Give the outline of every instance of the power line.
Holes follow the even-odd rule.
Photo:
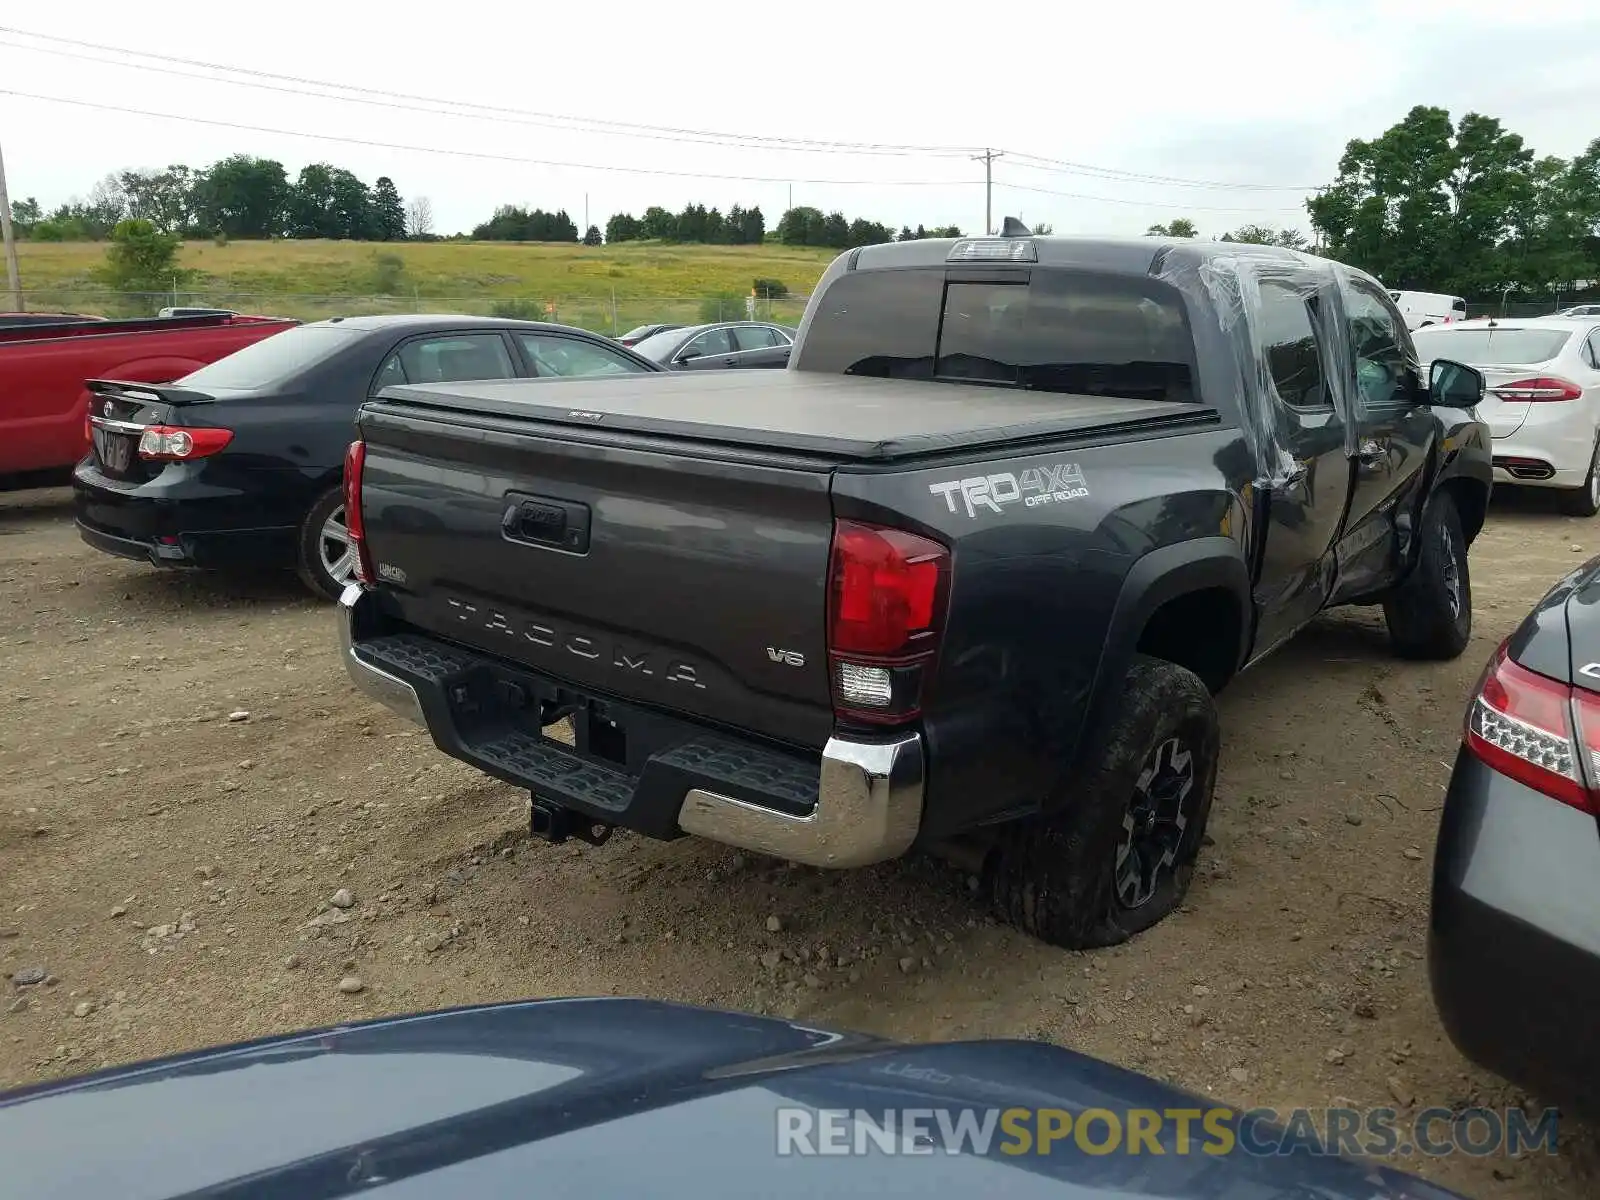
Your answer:
[[[615,137],[663,140],[784,152],[824,153],[894,157],[971,157],[978,148],[886,143],[862,143],[721,132],[581,117],[364,87],[124,48],[0,25],[0,33],[122,56],[111,60],[69,51],[0,40],[0,44],[14,49],[195,80],[301,96],[449,116],[583,132]],[[1260,184],[1188,179],[1100,166],[1010,150],[1004,151],[1022,169],[1089,176],[1112,182],[1144,183],[1162,186],[1251,191],[1311,191],[1315,186]],[[232,79],[156,66],[151,63],[173,64],[246,77]],[[129,57],[151,60],[145,63],[123,61]]]
[[[538,159],[458,149],[448,149],[254,125],[184,114],[168,113],[0,88],[0,95],[103,112],[144,117],[233,130],[407,152],[564,169],[703,180],[816,186],[821,187],[968,187],[972,181],[961,179],[915,180],[809,179],[695,172]],[[1224,207],[1185,205],[1177,206],[1165,201],[1091,195],[1022,184],[995,178],[991,186],[1088,202],[1154,207],[1181,207],[1189,211],[1252,213],[1300,213],[1300,209],[1235,206]]]
[[[802,179],[789,176],[778,177],[711,173],[539,159],[458,149],[448,149],[254,125],[184,114],[168,113],[0,88],[0,94],[43,102],[126,115],[133,115],[240,131],[287,137],[302,138],[380,149],[574,170],[722,181],[820,186],[949,187],[970,185],[970,181],[959,179],[918,180],[884,179],[865,180],[831,179]]]
[[[127,61],[75,51],[33,46],[0,37],[0,47],[174,77],[290,95],[418,113],[634,139],[647,139],[776,152],[803,152],[888,157],[908,157],[919,154],[931,157],[945,157],[935,153],[884,149],[843,149],[825,145],[751,146],[716,139],[723,135],[672,134],[600,128],[585,129],[559,123],[561,119],[503,114],[498,112],[476,113],[454,111],[440,106],[458,103],[444,100],[418,104],[367,96],[345,95],[248,79],[230,79],[170,67]],[[335,88],[345,85],[318,83],[316,87]]]
[[[473,111],[440,114],[466,116],[481,114],[527,118],[542,122],[557,122],[579,127],[575,131],[627,136],[666,136],[680,141],[686,137],[777,150],[866,154],[960,156],[973,148],[883,143],[860,143],[721,132],[591,118],[477,103],[338,83],[144,51],[32,32],[14,27],[0,26],[0,33],[171,64],[250,77],[254,79],[347,92],[350,96],[326,96],[322,98],[348,101],[359,95],[382,101],[408,101]],[[15,46],[20,49],[59,54],[64,53],[40,47]],[[157,68],[121,62],[114,64],[148,70]],[[214,82],[246,86],[239,80],[218,79]]]
[[[1122,197],[1111,197],[1070,192],[1016,183],[1006,180],[994,179],[993,187],[1098,203],[1118,204],[1149,208],[1165,208],[1199,212],[1304,214],[1304,208],[1268,208],[1257,206],[1209,206]]]
[[[1010,155],[1018,166],[1028,169],[1086,175],[1101,179],[1193,188],[1259,191],[1307,192],[1315,190],[1319,185],[1304,185],[1264,184],[1191,179],[1128,171],[1048,158],[1010,150]]]

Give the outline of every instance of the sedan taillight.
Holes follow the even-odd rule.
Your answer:
[[[1536,377],[1498,385],[1487,390],[1502,400],[1521,402],[1556,402],[1577,400],[1583,396],[1583,388],[1568,380],[1556,377]]]
[[[1468,710],[1464,734],[1467,749],[1490,768],[1552,798],[1587,812],[1600,815],[1600,796],[1589,782],[1600,777],[1600,697],[1531,671],[1511,660],[1503,642],[1486,668]]]
[[[220,451],[230,443],[233,437],[232,431],[218,428],[184,428],[159,425],[151,425],[143,428],[138,445],[139,458],[149,461],[186,461],[210,456]]]

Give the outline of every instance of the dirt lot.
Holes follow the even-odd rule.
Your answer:
[[[1053,1040],[1233,1101],[1274,1106],[1519,1103],[1518,1092],[1459,1059],[1435,1023],[1421,961],[1432,841],[1464,698],[1490,648],[1554,578],[1600,545],[1596,528],[1531,503],[1499,504],[1473,557],[1478,639],[1461,661],[1441,667],[1398,664],[1386,656],[1379,617],[1361,612],[1329,618],[1232,687],[1222,703],[1226,749],[1209,850],[1186,912],[1126,948],[1085,956],[1055,951],[988,921],[950,868],[918,860],[845,875],[791,868],[688,840],[666,846],[621,834],[601,849],[528,843],[524,797],[439,755],[421,734],[351,693],[331,651],[331,613],[288,581],[233,582],[157,572],[90,552],[74,536],[63,492],[0,495],[0,975],[41,967],[56,982],[0,993],[0,1087],[214,1043],[384,1013],[551,994],[634,993],[772,1012],[915,1039],[1015,1036]],[[1581,1197],[1600,1188],[1594,1135],[1569,1124],[1557,1159],[1433,1162],[1427,1172],[1477,1197]],[[328,905],[339,888],[354,897],[348,910]]]

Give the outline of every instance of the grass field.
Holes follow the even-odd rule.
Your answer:
[[[642,322],[743,317],[742,300],[758,277],[785,283],[794,299],[761,304],[761,315],[791,322],[798,320],[806,296],[835,252],[774,245],[752,247],[631,244],[593,248],[567,244],[459,242],[384,244],[287,240],[270,242],[186,243],[179,262],[196,275],[178,285],[175,296],[147,299],[144,304],[207,305],[310,319],[342,314],[406,311],[457,311],[547,318],[546,305],[553,306],[555,320],[618,333]],[[95,280],[94,271],[104,260],[104,243],[21,243],[18,251],[27,308],[117,314],[139,307],[141,300],[113,295]]]

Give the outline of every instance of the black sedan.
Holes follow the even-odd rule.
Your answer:
[[[1450,1037],[1465,1056],[1552,1102],[1600,1115],[1600,839],[1600,566],[1598,557],[1563,578],[1494,652],[1469,703],[1463,736],[1446,797],[1433,870],[1429,963],[1434,1000]]]
[[[644,339],[633,345],[636,352],[671,370],[753,368],[781,369],[787,365],[793,341],[793,331],[783,326],[766,322],[741,321],[716,323],[674,328]]]
[[[167,385],[90,381],[90,453],[74,470],[76,521],[83,540],[104,552],[168,567],[293,567],[314,592],[336,599],[356,564],[344,518],[341,475],[356,410],[364,400],[389,384],[661,372],[663,368],[603,337],[565,326],[474,317],[418,316],[339,318],[288,329]]]
[[[0,1159],[5,1195],[43,1200],[168,1200],[178,1197],[536,1200],[678,1196],[715,1200],[887,1197],[951,1200],[1001,1196],[1041,1200],[1463,1200],[1453,1193],[1378,1165],[1327,1155],[1306,1130],[1290,1133],[1138,1074],[1038,1042],[1006,1041],[906,1045],[767,1018],[628,998],[534,1001],[353,1024],[103,1072],[0,1096]],[[1123,1137],[1138,1119],[1145,1135]]]

